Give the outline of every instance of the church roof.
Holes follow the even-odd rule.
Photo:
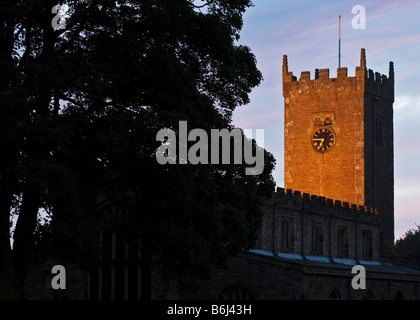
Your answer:
[[[420,276],[420,270],[415,269],[413,268],[381,261],[369,261],[361,260],[357,261],[353,259],[330,258],[323,256],[303,256],[299,254],[281,253],[277,253],[275,257],[272,252],[260,250],[250,250],[249,252],[252,254],[268,257],[285,262],[288,262],[299,265],[303,267],[319,267],[329,269],[336,269],[351,270],[353,266],[358,265],[364,266],[367,272],[373,272],[386,273],[400,275]]]

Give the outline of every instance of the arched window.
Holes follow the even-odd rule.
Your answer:
[[[364,297],[363,296],[363,300],[374,300],[374,296],[372,291],[371,290],[367,290],[367,291]]]
[[[402,295],[401,291],[398,291],[394,298],[394,300],[404,300],[403,293]]]
[[[322,255],[323,253],[323,228],[322,224],[313,222],[311,226],[311,253],[314,255]]]
[[[254,300],[255,296],[253,292],[246,286],[238,283],[231,286],[224,291],[223,291],[219,297],[219,300]]]
[[[294,220],[290,218],[285,218],[282,220],[281,227],[281,239],[280,246],[281,244],[281,249],[292,251],[294,248]]]
[[[331,293],[329,297],[329,300],[341,300],[341,295],[338,289],[336,287]]]
[[[362,255],[363,259],[368,260],[372,260],[373,258],[373,237],[372,230],[362,230]]]
[[[337,229],[337,256],[341,258],[348,258],[349,254],[349,232],[348,227],[344,226],[338,226]]]
[[[331,117],[328,116],[325,118],[324,125],[332,125],[332,121]]]
[[[322,121],[321,117],[316,117],[314,120],[314,126],[321,126],[323,125],[323,121]]]

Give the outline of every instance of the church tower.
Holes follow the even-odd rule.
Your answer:
[[[306,71],[302,72],[299,81],[288,69],[287,55],[283,56],[283,87],[285,123],[284,127],[285,145],[284,161],[285,171],[285,188],[295,190],[361,206],[377,208],[381,223],[381,248],[383,257],[391,256],[394,239],[394,197],[393,132],[394,72],[393,63],[390,61],[388,77],[366,69],[366,60],[365,49],[361,49],[360,67],[356,67],[354,78],[348,76],[346,67],[337,69],[337,78],[330,78],[328,69],[316,69],[314,79],[310,79],[310,72]]]

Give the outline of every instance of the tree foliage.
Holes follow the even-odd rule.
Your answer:
[[[189,128],[215,129],[232,128],[231,117],[235,108],[248,103],[251,90],[260,83],[262,77],[256,66],[256,60],[249,48],[237,43],[242,25],[242,14],[251,4],[250,0],[175,1],[171,0],[69,1],[65,29],[53,29],[51,9],[56,1],[6,1],[0,4],[0,209],[0,297],[19,297],[35,244],[46,244],[59,259],[67,259],[80,263],[94,260],[98,214],[98,195],[104,195],[111,201],[123,202],[130,212],[127,234],[139,234],[143,245],[174,273],[204,274],[210,262],[223,261],[226,257],[252,245],[260,215],[260,206],[264,198],[270,196],[274,186],[271,174],[274,164],[272,155],[265,151],[265,170],[261,176],[245,176],[243,165],[191,165],[161,166],[156,162],[155,153],[160,143],[155,139],[157,131],[163,128],[176,129],[180,120],[188,121]],[[10,244],[10,220],[13,215],[17,220],[12,248]],[[50,221],[42,226],[39,216],[40,209],[49,214]]]
[[[397,240],[395,245],[398,254],[399,254],[401,263],[419,268],[420,268],[420,226],[416,225],[418,229],[411,229],[406,232],[401,238]]]

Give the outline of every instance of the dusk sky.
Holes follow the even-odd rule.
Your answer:
[[[389,62],[393,60],[395,72],[394,137],[395,207],[395,238],[399,238],[408,230],[420,225],[420,0],[376,0],[355,2],[346,0],[327,0],[323,1],[309,0],[284,1],[274,0],[253,0],[255,6],[248,9],[244,17],[244,27],[241,33],[240,43],[250,47],[258,60],[258,67],[263,74],[264,79],[260,86],[253,90],[250,104],[238,108],[234,113],[233,121],[236,126],[245,129],[264,129],[264,147],[273,154],[277,162],[274,177],[278,187],[284,187],[284,164],[283,160],[284,140],[284,103],[282,93],[282,58],[284,54],[288,55],[289,69],[299,79],[301,71],[310,71],[313,80],[315,68],[330,68],[330,77],[336,77],[336,70],[338,66],[338,15],[342,17],[341,39],[342,45],[342,54],[341,67],[348,67],[348,76],[355,76],[355,67],[360,65],[360,48],[366,48],[367,68],[388,76]],[[356,15],[351,12],[354,5],[362,5],[366,10],[366,29],[352,29],[352,20]]]

